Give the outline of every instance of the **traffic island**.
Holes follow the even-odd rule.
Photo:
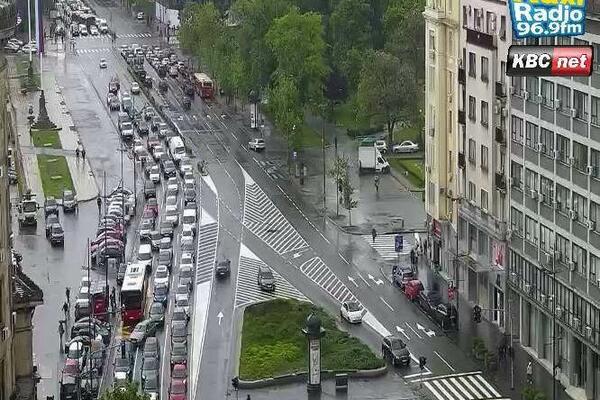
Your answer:
[[[70,190],[74,190],[72,179],[66,158],[63,156],[38,154],[37,157],[39,171],[45,198],[52,195],[56,198],[61,198],[64,189]]]
[[[352,377],[373,377],[385,374],[387,369],[384,361],[376,356],[366,344],[337,328],[335,319],[320,308],[309,303],[285,299],[279,299],[250,306],[245,309],[243,321],[239,367],[239,388],[255,388],[307,380],[308,352],[307,338],[302,330],[306,325],[307,317],[312,313],[318,316],[327,333],[321,340],[321,379],[333,378],[337,373],[347,373]]]

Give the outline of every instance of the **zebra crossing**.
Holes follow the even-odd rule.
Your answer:
[[[384,259],[389,261],[393,261],[397,260],[398,256],[408,255],[414,244],[414,237],[411,235],[403,235],[403,252],[398,254],[395,250],[395,238],[396,234],[384,234],[380,235],[377,235],[374,242],[371,235],[361,235],[366,242]]]
[[[273,161],[269,161],[257,160],[258,163],[261,167],[271,178],[276,179],[284,180],[285,179],[284,175],[280,172],[279,171],[279,167]]]
[[[89,48],[85,49],[78,49],[76,50],[77,54],[93,54],[110,52],[112,50],[109,48]]]
[[[420,382],[433,396],[437,400],[509,400],[509,398],[503,397],[483,376],[481,372],[463,373],[423,379],[417,379],[410,382]]]
[[[152,37],[152,33],[146,32],[144,33],[137,33],[121,34],[117,34],[117,38],[148,38]]]
[[[290,223],[282,214],[258,185],[252,179],[244,170],[245,181],[245,199],[243,223],[250,231],[262,240],[277,253],[280,255],[307,247],[307,243]]]
[[[275,281],[275,292],[267,292],[260,290],[257,284],[257,277],[259,266],[268,266],[243,244],[241,244],[235,295],[235,307],[244,307],[251,304],[267,301],[277,298],[295,299],[302,301],[309,302],[311,301],[292,285],[284,278],[276,272],[272,270]]]
[[[313,257],[302,264],[300,267],[301,272],[315,283],[331,296],[339,302],[348,301],[358,301],[352,292],[348,288],[331,270],[320,257]]]
[[[210,216],[206,215],[206,211],[202,209],[203,215],[203,219],[209,218],[213,221],[208,220],[208,223],[200,223],[198,234],[198,244],[196,262],[196,285],[211,281],[213,274],[218,232],[218,223],[211,218]]]

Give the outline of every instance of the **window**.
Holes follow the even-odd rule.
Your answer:
[[[570,112],[571,104],[570,97],[571,95],[570,88],[559,84],[557,84],[557,97],[558,103],[556,108],[560,111],[568,113]]]
[[[467,27],[468,17],[467,6],[465,6],[463,5],[462,15],[463,27]]]
[[[591,96],[591,121],[590,119],[591,124],[598,126],[600,126],[600,98],[593,96]]]
[[[488,192],[483,189],[482,188],[480,192],[481,200],[481,208],[486,211],[489,210],[488,205]]]
[[[435,34],[434,30],[430,30],[429,33],[429,48],[430,52],[435,52],[436,48],[435,38]]]
[[[538,142],[538,136],[537,132],[538,126],[530,122],[526,122],[526,133],[525,142],[526,146],[531,148],[535,148]]]
[[[496,33],[496,16],[494,13],[490,12],[486,12],[486,33],[492,35]]]
[[[471,252],[475,252],[477,248],[477,229],[474,225],[469,224],[468,232],[469,236],[468,251]]]
[[[484,83],[489,81],[489,59],[486,57],[482,56],[481,59],[481,79]]]
[[[586,220],[588,215],[587,210],[587,199],[574,191],[572,194],[573,198],[572,205],[572,209],[577,212],[577,220],[582,222]]]
[[[584,172],[587,170],[588,160],[588,148],[584,145],[577,142],[573,141],[573,149],[574,167],[579,170]]]
[[[523,235],[523,216],[522,212],[517,209],[513,207],[511,207],[511,229],[513,233],[518,235],[521,236]]]
[[[477,201],[476,200],[476,188],[474,183],[473,182],[469,182],[469,200],[473,202]]]
[[[511,77],[511,84],[513,88],[513,91],[514,95],[519,96],[523,96],[523,77]]]
[[[470,120],[475,121],[476,119],[476,102],[475,97],[471,96],[469,96],[468,115]]]
[[[542,145],[541,153],[553,158],[554,142],[554,133],[546,128],[540,127],[539,140]]]
[[[589,255],[589,275],[591,283],[596,285],[600,285],[600,280],[598,280],[598,277],[597,272],[600,266],[600,259],[592,254],[591,252]]]
[[[557,184],[556,185],[556,196],[557,206],[556,208],[559,212],[566,213],[567,208],[567,204],[570,200],[570,190],[561,185]]]
[[[569,37],[563,36],[559,36],[556,38],[557,43],[555,44],[560,45],[571,45],[571,38]]]
[[[541,79],[541,87],[542,105],[548,108],[553,108],[554,102],[554,83],[545,79]]]
[[[551,205],[553,200],[554,194],[554,182],[550,179],[540,175],[540,193],[542,197],[542,202],[546,204]]]
[[[479,231],[478,240],[478,254],[482,256],[483,256],[484,260],[486,258],[488,254],[489,240],[488,235],[484,232],[483,231]]]
[[[481,101],[481,123],[484,127],[488,127],[489,113],[489,107],[487,102],[485,101]]]
[[[526,215],[525,220],[525,239],[532,243],[537,244],[538,240],[537,224],[536,220]]]
[[[550,46],[554,45],[554,37],[541,37],[539,42],[541,46],[542,45]]]
[[[570,144],[569,139],[561,135],[557,134],[556,137],[556,149],[558,152],[558,160],[563,163],[568,163],[568,159],[570,156]]]
[[[526,90],[529,94],[529,99],[530,101],[534,101],[535,96],[539,95],[539,91],[538,87],[539,81],[537,77],[526,77]]]
[[[572,260],[575,264],[575,271],[582,276],[587,277],[586,251],[580,247],[573,243],[572,248]]]
[[[469,70],[468,72],[470,77],[476,77],[476,56],[473,52],[469,52]]]
[[[599,178],[600,176],[600,154],[599,150],[591,149],[590,153],[590,165],[592,168],[591,172],[591,176],[595,178]]]
[[[482,32],[483,18],[483,9],[475,9],[474,26],[476,31]]]
[[[487,171],[488,169],[488,149],[486,146],[482,145],[480,150],[481,152],[481,168]]]
[[[525,171],[525,185],[526,189],[531,190],[538,190],[538,186],[537,184],[538,178],[538,174],[530,169],[526,168]]]
[[[453,33],[452,31],[448,31],[448,54],[452,54],[455,52],[453,51],[454,45],[454,38]],[[453,2],[449,1],[448,4],[450,4]],[[454,81],[449,81],[452,82]]]
[[[522,174],[523,166],[513,161],[511,163],[511,170],[512,186],[518,189],[522,188]]]
[[[570,248],[569,241],[564,237],[559,234],[555,234],[556,240],[556,248],[555,250],[560,254],[557,254],[557,259],[562,262],[565,262],[566,260],[570,260]]]
[[[600,204],[596,203],[597,202],[590,201],[590,218],[589,216],[590,221],[593,221],[597,223],[600,223]],[[597,226],[595,230],[597,231],[600,227],[600,226]]]
[[[474,140],[473,139],[469,139],[469,146],[468,150],[469,154],[469,162],[474,163],[476,162],[476,144]]]
[[[547,227],[540,223],[540,248],[543,250],[548,252],[553,246],[552,237],[553,239],[553,233],[551,229]]]
[[[587,100],[587,94],[576,90],[573,90],[573,107],[575,110],[575,118],[586,120],[588,115],[586,106]]]
[[[523,143],[523,130],[522,132],[523,124],[523,120],[520,118],[513,115],[512,117],[511,115],[511,140],[521,144]]]

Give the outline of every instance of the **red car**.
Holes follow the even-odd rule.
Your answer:
[[[154,217],[158,217],[158,204],[156,198],[150,198],[144,207],[144,214],[146,214],[147,210],[152,211],[153,215],[154,213]]]
[[[169,400],[187,400],[187,386],[185,380],[174,379],[172,378],[169,390]]]
[[[145,208],[141,219],[155,219],[156,217],[154,210],[149,208]]]
[[[407,298],[411,301],[415,301],[419,296],[419,295],[424,289],[423,285],[420,280],[411,280],[405,283],[402,289]]]
[[[119,239],[108,237],[105,236],[104,239],[96,241],[91,245],[90,249],[93,253],[94,252],[99,248],[105,246],[110,246],[122,248],[124,246],[123,242]]]
[[[172,369],[171,376],[172,380],[178,380],[183,381],[186,385],[187,379],[187,365],[185,364],[175,364]]]
[[[99,227],[96,234],[97,235],[92,244],[97,244],[102,241],[103,241],[105,237],[121,240],[123,239],[123,232],[121,231],[116,230],[112,229],[109,227],[105,228],[103,227]]]

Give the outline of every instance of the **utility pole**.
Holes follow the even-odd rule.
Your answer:
[[[336,176],[336,217],[339,216],[339,180]],[[338,144],[337,133],[334,140],[335,156],[334,160],[337,164],[338,154]]]
[[[325,123],[323,119],[322,126],[322,138],[321,136],[322,151],[323,183],[323,209],[325,213],[327,209],[326,196],[326,170],[325,149]]]

